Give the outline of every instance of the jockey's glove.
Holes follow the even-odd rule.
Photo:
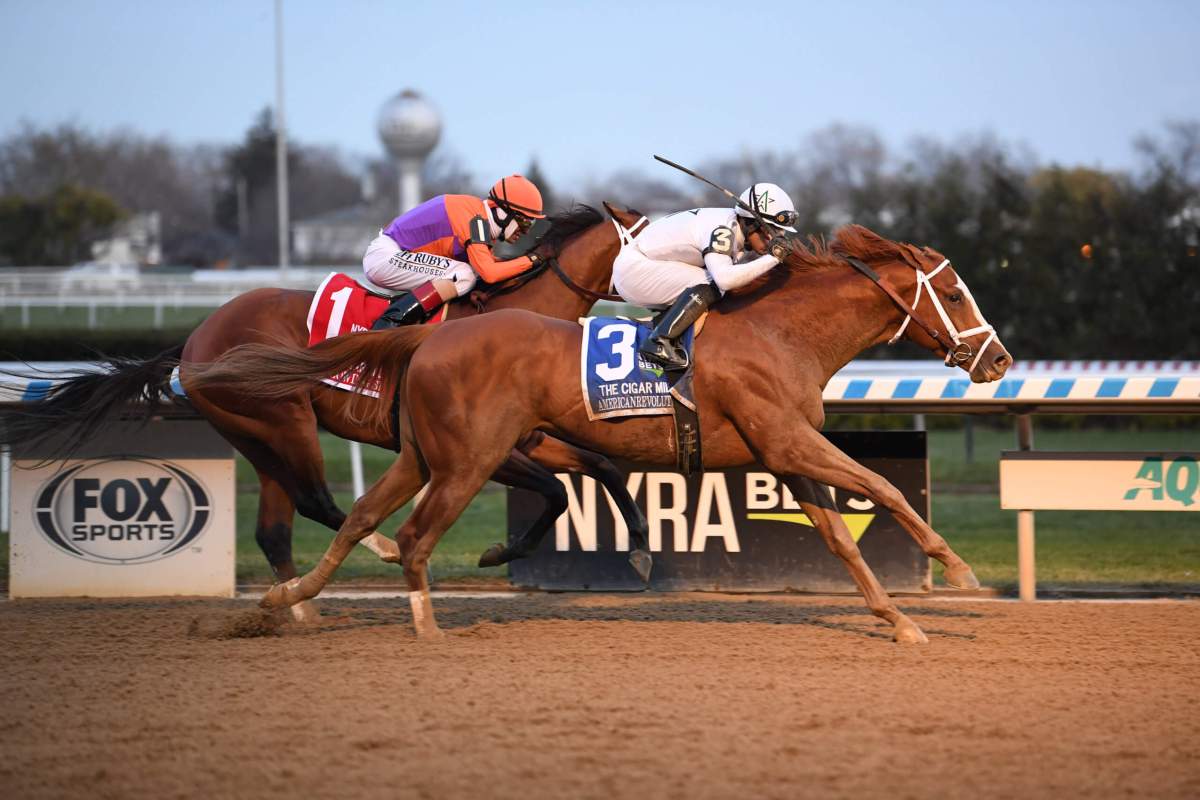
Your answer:
[[[784,235],[779,235],[772,238],[768,244],[768,253],[781,262],[785,260],[787,256],[792,250],[790,239]]]

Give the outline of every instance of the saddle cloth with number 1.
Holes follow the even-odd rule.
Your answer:
[[[389,305],[391,298],[371,292],[348,275],[335,272],[329,274],[318,288],[310,307],[307,319],[309,334],[308,346],[313,346],[327,339],[346,334],[367,331]],[[322,382],[341,389],[352,390],[359,370],[353,369],[341,374],[323,379]],[[442,306],[429,322],[439,322],[445,319],[449,304]],[[369,390],[364,393],[377,397],[378,393]]]

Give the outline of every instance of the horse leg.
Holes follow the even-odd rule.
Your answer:
[[[847,528],[826,487],[799,475],[782,476],[783,481],[791,490],[802,510],[810,519],[832,553],[841,559],[858,587],[872,613],[893,624],[893,637],[897,642],[925,644],[929,640],[916,624],[898,609],[862,557],[855,541]]]
[[[536,432],[518,444],[519,448],[538,464],[549,470],[580,473],[589,476],[601,483],[615,503],[625,523],[633,544],[628,560],[644,583],[648,583],[652,566],[652,558],[649,547],[647,519],[628,490],[624,476],[608,458],[598,453],[581,448],[540,432]],[[548,529],[549,525],[536,533],[537,537],[529,547],[530,552],[536,548]]]
[[[397,541],[400,547],[414,625],[418,638],[423,639],[441,638],[443,634],[436,624],[429,589],[427,564],[430,555],[443,534],[458,517],[486,482],[490,472],[477,469],[463,474],[450,473],[452,479],[436,473],[431,480],[428,489],[412,513],[397,532]]]
[[[336,531],[340,530],[347,516],[337,505],[325,479],[324,459],[317,433],[317,423],[311,405],[304,405],[297,413],[304,418],[292,421],[271,444],[292,484],[297,511],[303,516]],[[361,544],[387,563],[399,563],[399,553],[394,541],[373,530],[361,540]]]
[[[944,565],[944,579],[951,587],[961,589],[977,589],[980,585],[970,566],[952,550],[946,541],[924,522],[896,487],[881,476],[857,463],[813,429],[798,429],[792,438],[770,445],[777,467],[768,466],[781,472],[800,473],[815,480],[864,496],[890,511],[926,554]]]
[[[260,485],[259,507],[255,535],[255,539],[271,566],[277,582],[285,582],[297,576],[292,554],[292,528],[295,512],[295,507],[290,496],[280,483],[267,473],[260,470],[258,474]],[[320,619],[320,613],[312,603],[305,601],[292,606],[291,612],[295,621],[307,623],[314,622]]]
[[[210,422],[254,467],[260,483],[260,490],[255,535],[256,542],[265,556],[278,582],[286,582],[298,574],[293,559],[292,538],[296,507],[293,500],[293,493],[284,483],[287,473],[276,454],[266,443],[230,430],[226,415],[218,409],[204,412]],[[320,619],[320,613],[313,603],[303,602],[291,607],[292,616],[297,622],[310,623]]]
[[[311,599],[320,592],[357,543],[367,536],[385,519],[415,496],[425,482],[425,475],[412,448],[406,447],[380,479],[356,502],[316,567],[301,577],[277,584],[270,589],[259,604],[266,608],[280,608]]]
[[[537,548],[546,532],[567,508],[567,497],[564,487],[555,476],[535,463],[518,449],[514,449],[508,458],[492,476],[492,480],[510,487],[529,490],[542,495],[546,502],[543,511],[526,530],[519,534],[511,545],[498,542],[489,547],[479,558],[478,566],[482,568],[498,566],[516,559],[527,557]]]

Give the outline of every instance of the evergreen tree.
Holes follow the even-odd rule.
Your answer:
[[[12,194],[0,197],[0,265],[33,266],[63,266],[89,259],[91,243],[106,234],[127,213],[106,193],[66,184],[43,196],[33,198]]]

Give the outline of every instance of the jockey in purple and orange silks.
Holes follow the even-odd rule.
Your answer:
[[[397,295],[371,330],[423,322],[444,303],[471,291],[477,276],[492,284],[528,270],[538,259],[533,255],[497,262],[491,250],[494,240],[511,241],[529,229],[535,220],[545,218],[541,195],[535,184],[515,173],[495,183],[486,199],[465,195],[440,195],[429,200],[393,220],[368,247],[363,259],[364,274],[371,285]]]

